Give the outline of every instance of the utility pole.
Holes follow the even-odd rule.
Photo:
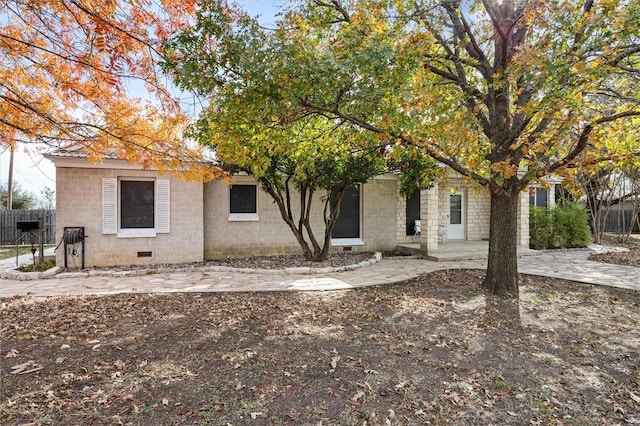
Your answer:
[[[12,210],[13,176],[14,153],[14,147],[12,144],[10,147],[10,155],[9,170],[7,188],[7,210]]]

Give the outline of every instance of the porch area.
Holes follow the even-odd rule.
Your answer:
[[[425,259],[435,261],[444,261],[463,260],[482,259],[487,257],[488,253],[488,241],[484,240],[475,241],[466,240],[462,241],[447,241],[443,243],[439,243],[437,249],[430,252],[425,256],[418,243],[402,243],[397,246],[397,250],[402,253],[413,255],[422,255]],[[535,252],[527,247],[518,247],[518,255],[525,255]]]

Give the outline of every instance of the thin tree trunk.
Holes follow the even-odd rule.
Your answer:
[[[482,285],[497,296],[518,298],[519,294],[518,283],[517,246],[518,219],[517,215],[519,196],[518,191],[510,191],[506,193],[491,193],[490,232],[487,272]]]
[[[315,260],[311,249],[306,241],[302,232],[298,229],[294,220],[291,214],[291,210],[286,208],[291,203],[287,194],[286,200],[281,193],[275,189],[273,185],[270,185],[268,181],[262,183],[265,190],[273,199],[276,203],[279,209],[282,218],[289,227],[294,235],[303,252],[303,255],[306,260]]]

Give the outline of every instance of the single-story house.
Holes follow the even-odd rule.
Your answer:
[[[83,153],[71,151],[58,151],[45,156],[55,163],[57,206],[56,234],[62,236],[65,229],[83,229],[85,237],[81,251],[72,237],[66,250],[57,250],[57,264],[65,267],[65,258],[70,257],[68,266],[79,265],[77,257],[83,252],[86,267],[99,266],[193,262],[231,256],[269,255],[300,253],[300,249],[293,235],[282,219],[275,203],[250,176],[234,176],[232,184],[219,180],[205,183],[189,182],[109,156],[99,163],[91,163]],[[489,234],[490,195],[486,190],[473,185],[451,171],[446,178],[430,189],[418,192],[409,197],[401,196],[398,177],[391,174],[378,176],[360,187],[349,190],[342,202],[340,216],[334,230],[332,242],[333,250],[370,251],[394,250],[401,244],[413,243],[428,254],[437,250],[439,245],[451,240],[466,241],[488,240]],[[529,247],[528,217],[529,193],[525,190],[521,196],[518,247]],[[317,200],[314,226],[322,236],[322,206]]]

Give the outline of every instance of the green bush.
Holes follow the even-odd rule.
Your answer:
[[[530,208],[530,248],[535,249],[546,249],[550,244],[549,242],[552,228],[551,227],[551,216],[550,212],[547,208],[532,206]]]
[[[535,249],[566,248],[585,247],[589,242],[591,238],[590,229],[588,223],[588,216],[586,210],[573,203],[566,202],[561,205],[550,208],[530,207],[530,248]]]
[[[554,220],[553,229],[555,237],[554,240],[558,248],[564,248],[585,247],[589,242],[591,238],[590,229],[588,223],[588,215],[586,210],[579,207],[574,203],[565,202],[562,206],[557,207],[553,209],[553,214]]]

